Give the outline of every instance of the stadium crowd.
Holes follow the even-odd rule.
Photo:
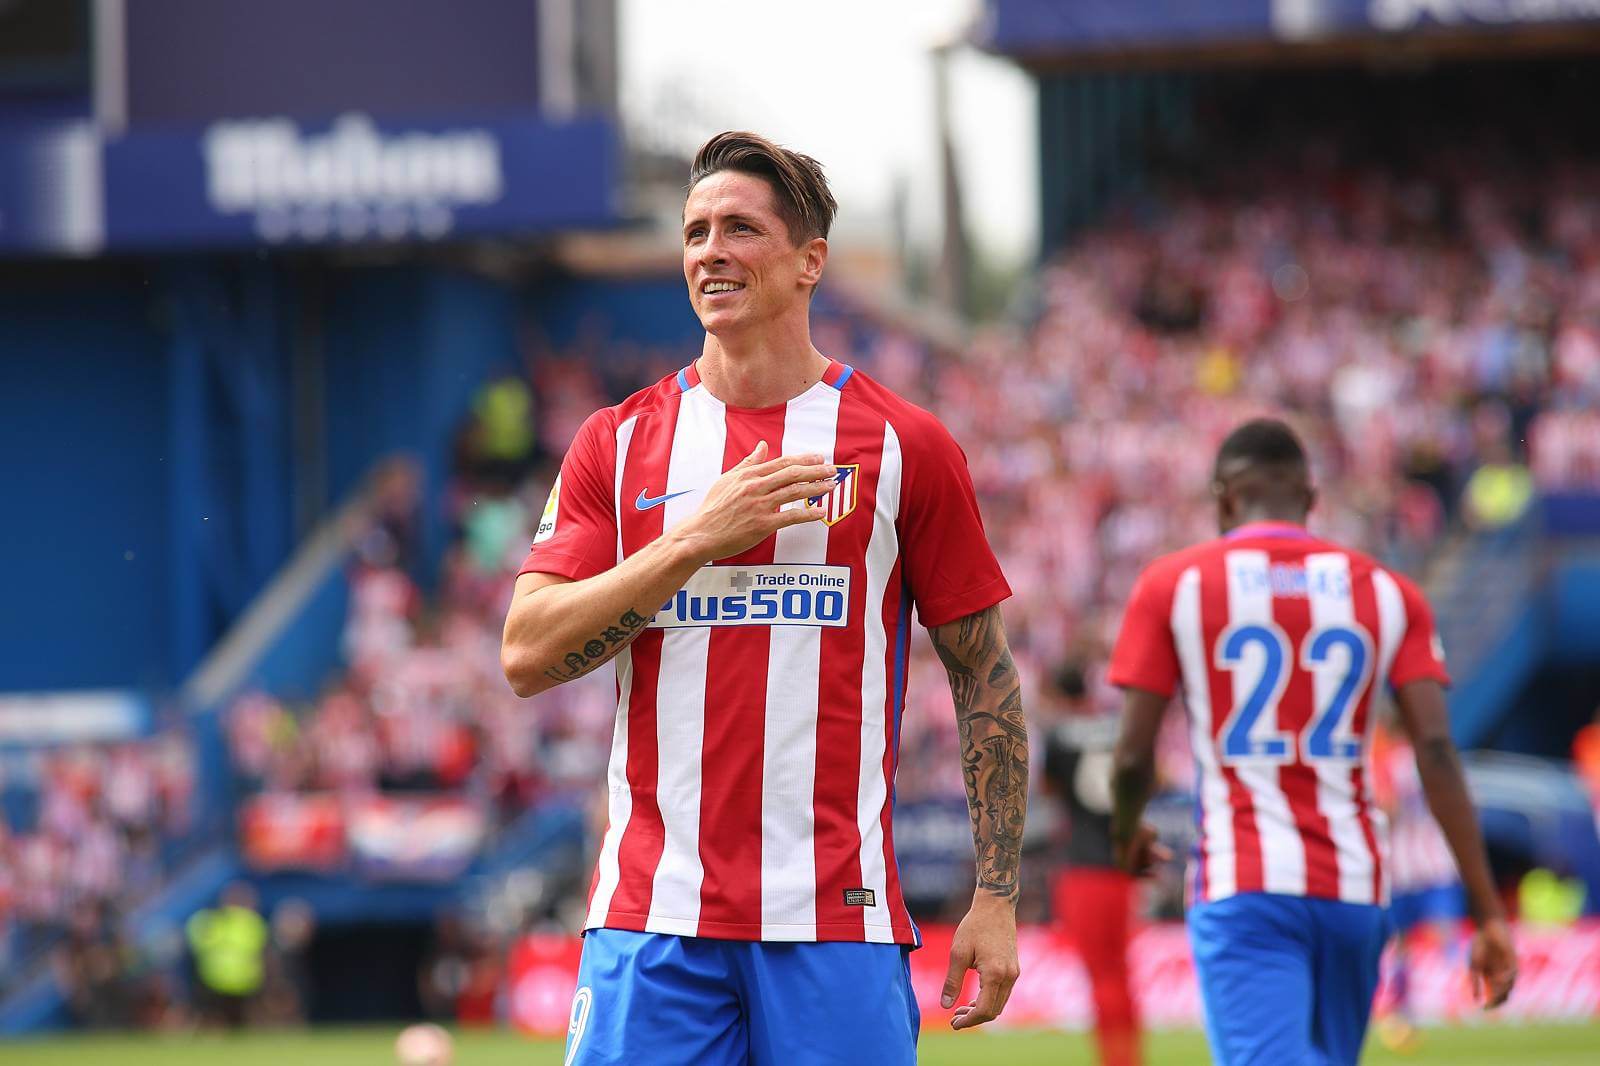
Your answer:
[[[819,298],[814,343],[938,414],[966,450],[988,530],[1017,595],[1004,609],[1012,644],[1030,681],[1072,663],[1088,680],[1089,701],[1109,709],[1115,696],[1098,678],[1122,602],[1140,567],[1160,552],[1213,533],[1207,486],[1213,444],[1242,418],[1284,411],[1310,444],[1322,494],[1313,525],[1416,573],[1449,530],[1512,526],[1539,492],[1600,490],[1600,165],[1572,160],[1537,168],[1514,166],[1490,145],[1465,143],[1406,170],[1343,162],[1331,147],[1296,138],[1221,173],[1150,182],[1039,272],[1023,325],[984,328],[964,351],[947,350],[850,304],[826,286]],[[250,691],[225,713],[227,743],[243,794],[359,796],[387,793],[463,794],[499,825],[546,801],[593,805],[605,772],[615,701],[608,671],[523,702],[502,678],[498,645],[510,589],[563,452],[587,415],[689,362],[697,345],[611,349],[600,331],[567,347],[529,352],[529,372],[489,383],[461,430],[444,499],[451,536],[432,595],[424,594],[416,471],[397,463],[378,480],[373,520],[352,553],[344,671],[303,704]],[[36,753],[34,800],[0,817],[0,976],[54,942],[63,982],[90,1019],[105,981],[120,980],[117,915],[161,880],[193,818],[194,748],[182,734],[161,734],[142,741]],[[901,739],[898,802],[959,802],[963,794],[945,673],[925,640],[914,639]],[[1190,767],[1176,732],[1164,744],[1167,780],[1184,789]]]
[[[1067,658],[1095,677],[1136,571],[1157,553],[1213,533],[1207,487],[1211,447],[1233,423],[1265,411],[1286,411],[1312,446],[1323,496],[1314,523],[1413,572],[1452,526],[1491,528],[1515,522],[1538,490],[1600,487],[1600,203],[1596,168],[1574,163],[1514,181],[1483,150],[1439,154],[1428,169],[1397,175],[1375,167],[1341,166],[1330,149],[1300,142],[1224,179],[1151,184],[1041,271],[1031,325],[985,330],[965,352],[945,351],[828,295],[820,305],[814,341],[939,414],[966,449],[990,534],[1014,587],[1031,591],[1006,605],[1013,645],[1035,676]],[[499,677],[498,639],[510,586],[559,458],[585,416],[691,360],[695,348],[637,349],[609,363],[604,343],[590,341],[531,359],[531,375],[490,384],[460,436],[447,503],[454,534],[431,605],[415,583],[404,491],[358,554],[346,640],[349,671],[298,712],[261,693],[242,698],[229,717],[235,762],[248,782],[267,790],[463,789],[508,816],[552,793],[578,797],[603,777],[614,695],[608,679],[560,687],[524,708]],[[943,669],[918,641],[901,738],[901,802],[962,795]],[[1174,735],[1170,774],[1181,788],[1188,771]]]
[[[359,540],[349,573],[350,597],[344,635],[346,670],[304,706],[256,690],[238,697],[227,713],[228,736],[236,772],[246,792],[358,795],[376,792],[451,792],[468,794],[507,821],[542,797],[582,792],[603,774],[604,754],[589,724],[605,717],[604,695],[591,683],[531,714],[505,684],[499,661],[499,635],[513,573],[530,539],[528,516],[541,505],[476,456],[459,465],[448,495],[454,534],[443,564],[437,596],[423,595],[406,548],[414,514],[390,509]]]
[[[194,772],[192,748],[180,734],[174,733],[115,744],[82,744],[32,754],[32,785],[0,822],[0,976],[16,973],[13,967],[42,945],[68,938],[88,938],[125,905],[158,885],[191,821]]]

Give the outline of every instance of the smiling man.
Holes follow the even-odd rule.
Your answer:
[[[1028,764],[1020,691],[997,605],[1011,593],[985,538],[963,453],[937,419],[811,345],[808,304],[824,270],[835,203],[818,162],[746,132],[713,137],[695,157],[683,219],[683,266],[691,302],[707,334],[695,364],[588,419],[571,445],[515,590],[504,633],[503,665],[514,690],[527,696],[616,661],[619,701],[609,773],[609,817],[592,889],[568,1041],[568,1064],[914,1063],[919,1018],[907,958],[920,939],[903,900],[893,848],[893,787],[913,604],[950,675],[977,856],[974,902],[955,936],[943,999],[953,1007],[968,969],[979,971],[979,995],[955,1010],[954,1027],[974,1027],[999,1015],[1017,975],[1015,915]]]

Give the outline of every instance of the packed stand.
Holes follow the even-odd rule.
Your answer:
[[[1430,168],[1402,177],[1377,167],[1339,164],[1331,149],[1302,142],[1296,152],[1265,152],[1254,167],[1228,161],[1250,179],[1157,184],[1079,239],[1040,274],[1036,320],[1026,330],[990,329],[962,354],[945,353],[861,314],[821,315],[814,341],[939,414],[966,449],[988,529],[1018,596],[1006,606],[1008,629],[1030,677],[1068,657],[1097,673],[1137,570],[1157,554],[1215,533],[1207,487],[1213,446],[1238,421],[1267,412],[1286,412],[1312,447],[1321,496],[1312,524],[1325,536],[1359,545],[1414,573],[1451,527],[1492,529],[1520,519],[1536,490],[1600,490],[1600,194],[1600,167],[1574,161],[1527,180],[1478,144],[1435,154]],[[916,642],[901,738],[900,801],[962,795],[943,672],[923,642]],[[558,370],[572,405],[550,419],[568,433],[600,402],[597,372],[573,361]],[[1170,776],[1182,788],[1188,773],[1182,738],[1173,733],[1166,744]]]
[[[194,818],[192,803],[195,787],[193,750],[186,736],[174,733],[112,744],[88,744],[23,753],[33,785],[20,792],[13,789],[0,820],[0,989],[29,975],[48,949],[57,952],[56,967],[92,972],[94,959],[105,953],[118,917],[162,883],[164,873],[181,854]]]
[[[990,534],[1018,596],[1005,609],[1012,642],[1032,678],[1068,659],[1083,663],[1099,702],[1115,700],[1095,679],[1134,575],[1156,554],[1215,533],[1207,490],[1213,445],[1241,419],[1285,411],[1311,445],[1321,494],[1313,526],[1414,572],[1450,527],[1491,528],[1516,522],[1537,490],[1600,489],[1600,197],[1600,168],[1578,161],[1520,172],[1480,143],[1432,153],[1427,165],[1403,173],[1341,160],[1329,146],[1284,138],[1294,149],[1262,148],[1248,166],[1231,154],[1227,172],[1148,186],[1041,271],[1031,325],[987,330],[963,353],[946,352],[823,294],[813,340],[940,415],[966,450]],[[488,387],[459,445],[449,507],[456,533],[434,604],[426,604],[402,559],[405,522],[375,534],[356,568],[346,645],[351,668],[310,707],[288,708],[265,696],[248,696],[231,716],[236,764],[265,790],[460,789],[510,815],[549,795],[592,796],[603,778],[615,697],[608,675],[542,694],[529,711],[501,678],[497,645],[510,588],[559,458],[585,417],[691,360],[695,349],[642,351],[609,362],[601,345],[540,357],[528,382],[511,378]],[[901,737],[900,803],[959,802],[962,792],[944,673],[924,642],[916,641]],[[1174,785],[1187,784],[1181,735],[1165,744]]]
[[[473,840],[448,864],[403,854],[406,841],[395,842],[386,872],[439,880],[459,872],[494,834],[540,804],[562,803],[585,808],[605,768],[614,695],[610,679],[598,676],[547,694],[535,714],[507,687],[500,663],[500,636],[514,581],[567,441],[590,411],[607,402],[598,376],[572,372],[574,364],[553,361],[542,366],[535,387],[544,402],[536,408],[528,382],[511,376],[486,384],[458,436],[444,498],[450,534],[434,595],[426,595],[419,580],[421,486],[418,469],[403,460],[390,464],[375,477],[370,513],[354,539],[343,642],[346,669],[305,702],[250,690],[232,701],[224,720],[242,801],[240,833],[243,855],[257,868],[348,870],[353,860],[376,858],[360,839],[362,819],[384,802],[419,803],[476,821],[465,832]]]

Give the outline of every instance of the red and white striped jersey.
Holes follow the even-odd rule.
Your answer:
[[[1197,765],[1199,844],[1192,870],[1192,899],[1211,902],[1242,892],[1264,892],[1374,904],[1388,903],[1384,817],[1372,800],[1368,762],[1374,694],[1385,681],[1394,688],[1426,677],[1449,683],[1428,604],[1414,584],[1359,553],[1317,539],[1295,524],[1257,523],[1157,560],[1142,574],[1133,591],[1111,661],[1111,682],[1170,696],[1182,682]]]
[[[609,771],[609,824],[601,846],[586,926],[745,940],[918,942],[901,894],[893,845],[893,795],[912,603],[928,627],[995,605],[1011,593],[984,535],[964,454],[936,418],[835,361],[819,383],[784,404],[756,410],[726,406],[701,383],[693,365],[587,420],[570,447],[523,570],[583,579],[606,571],[696,512],[709,485],[765,439],[771,455],[817,453],[841,468],[839,486],[823,502],[825,520],[785,528],[750,550],[704,567],[653,616],[646,630],[616,656],[618,706]]]

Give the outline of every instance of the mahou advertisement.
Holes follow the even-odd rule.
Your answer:
[[[1600,923],[1599,919],[1564,929],[1521,928],[1516,935],[1521,974],[1512,1000],[1492,1015],[1482,1012],[1473,1001],[1466,974],[1467,932],[1450,941],[1424,934],[1410,944],[1410,1006],[1421,1024],[1536,1021],[1580,1021],[1600,1018]],[[1056,932],[1042,926],[1019,930],[1020,978],[997,1027],[1085,1030],[1092,1022],[1088,980],[1077,954]],[[514,948],[508,961],[507,1010],[514,1025],[532,1034],[555,1037],[567,1032],[582,942],[578,937],[542,935],[527,937]],[[1200,1026],[1201,1006],[1184,928],[1176,923],[1148,926],[1136,935],[1130,948],[1132,980],[1145,1024],[1154,1029]],[[945,1025],[951,1013],[938,1005],[954,927],[924,927],[924,947],[912,954],[912,975],[925,1028]],[[1393,950],[1384,958],[1385,986],[1393,978]],[[976,994],[976,974],[970,975],[963,1001]],[[1387,986],[1379,991],[1380,1003],[1388,994]]]

